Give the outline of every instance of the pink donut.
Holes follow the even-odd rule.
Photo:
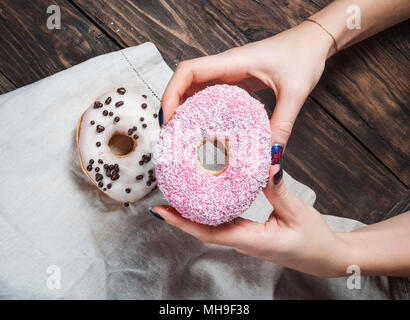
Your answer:
[[[158,186],[170,204],[184,217],[196,222],[211,225],[218,225],[238,217],[242,212],[248,208],[256,197],[267,184],[270,164],[270,129],[268,117],[263,105],[238,86],[224,85],[216,85],[206,88],[187,99],[185,103],[178,107],[174,116],[162,129],[154,151],[154,161]],[[219,141],[219,146],[223,145],[226,150],[222,170],[216,171],[208,170],[200,160],[198,153],[200,147],[208,140]]]

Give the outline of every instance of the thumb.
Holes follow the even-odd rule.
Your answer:
[[[270,167],[269,174],[269,180],[267,185],[263,191],[266,197],[273,206],[274,206],[275,210],[278,205],[280,206],[282,202],[288,202],[290,193],[285,184],[282,178],[283,176],[283,171],[280,164],[275,164]]]
[[[287,218],[290,214],[295,209],[293,203],[297,204],[300,200],[288,190],[283,180],[282,155],[292,130],[293,125],[304,102],[307,96],[306,94],[296,94],[290,90],[280,90],[277,95],[277,101],[274,112],[270,120],[271,128],[271,144],[273,145],[271,149],[271,166],[269,174],[269,181],[264,190],[265,195],[275,209],[275,215],[281,218]]]
[[[271,167],[269,173],[269,181],[267,185],[263,191],[266,197],[271,204],[275,208],[270,218],[277,218],[279,224],[283,223],[289,226],[296,218],[300,205],[301,200],[294,195],[286,186],[282,178],[283,174],[280,164],[276,164]],[[278,173],[281,176],[278,179]]]
[[[303,94],[295,94],[295,93],[285,89],[278,91],[277,98],[277,102],[272,116],[270,120],[271,134],[271,144],[279,144],[285,147],[292,131],[294,123],[302,107],[307,96]]]

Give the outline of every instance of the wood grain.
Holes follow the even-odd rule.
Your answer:
[[[2,0],[0,4],[0,70],[18,87],[26,85],[86,60],[92,57],[118,49],[112,42],[104,36],[98,28],[85,18],[70,4],[64,0],[51,1],[41,0],[32,1],[16,0]],[[51,3],[60,6],[62,19],[60,30],[49,30],[46,25],[48,15],[46,10]]]
[[[312,94],[313,98],[319,103],[360,141],[404,183],[408,186],[410,182],[410,145],[409,141],[410,131],[410,108],[408,103],[410,99],[409,76],[410,62],[399,48],[408,48],[404,51],[409,53],[407,41],[403,40],[402,31],[397,33],[386,31],[390,39],[380,34],[338,54],[328,61],[326,70],[322,79]],[[250,41],[259,40],[278,33],[301,22],[305,18],[317,11],[329,1],[284,1],[210,0],[216,8],[233,22]],[[410,24],[405,23],[394,28],[401,30]],[[398,45],[392,45],[397,41]],[[395,34],[399,35],[396,40]]]
[[[6,93],[15,89],[16,88],[13,83],[11,83],[1,72],[0,74],[0,94]]]
[[[180,61],[209,54],[215,54],[232,47],[245,44],[245,40],[238,34],[233,25],[225,19],[221,19],[208,3],[207,1],[186,1],[182,2],[178,0],[164,1],[145,1],[95,0],[91,1],[85,0],[74,0],[73,2],[83,9],[96,23],[115,39],[124,46],[131,46],[140,44],[147,41],[153,42],[158,48],[169,65],[174,69]]]

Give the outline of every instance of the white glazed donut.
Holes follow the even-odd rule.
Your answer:
[[[119,88],[100,97],[85,111],[80,120],[77,131],[77,145],[82,169],[95,185],[111,198],[125,203],[134,202],[139,200],[156,187],[156,181],[154,173],[154,165],[152,159],[152,150],[159,136],[158,107],[151,103],[146,94],[127,91],[125,88]]]

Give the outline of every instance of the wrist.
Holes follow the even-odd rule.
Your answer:
[[[335,271],[339,274],[338,276],[349,276],[348,269],[349,267],[355,265],[360,265],[360,261],[358,260],[358,256],[356,252],[356,247],[352,241],[351,236],[352,232],[335,232],[334,234],[337,240],[338,244],[338,251],[336,267]]]
[[[357,264],[355,261],[353,251],[350,245],[349,241],[347,241],[346,236],[347,233],[338,233],[334,232],[333,235],[333,241],[329,241],[327,245],[328,251],[323,258],[326,261],[322,264],[327,267],[323,269],[320,276],[325,277],[343,277],[349,275],[348,270],[349,266]]]
[[[314,23],[309,21],[304,21],[294,28],[299,32],[301,37],[307,42],[309,47],[319,51],[324,60],[328,58],[336,52],[334,44],[334,41],[331,36]]]
[[[338,0],[331,3],[323,9],[313,14],[310,18],[318,23],[334,38],[338,48],[338,51],[348,47],[356,42],[361,40],[364,29],[360,26],[360,7],[358,12],[357,9],[357,0]],[[377,6],[376,4],[372,4],[373,1],[369,0],[370,1],[362,1],[361,10],[368,11],[371,6]],[[337,51],[335,49],[330,53],[329,57]],[[356,22],[353,25],[352,21]]]

